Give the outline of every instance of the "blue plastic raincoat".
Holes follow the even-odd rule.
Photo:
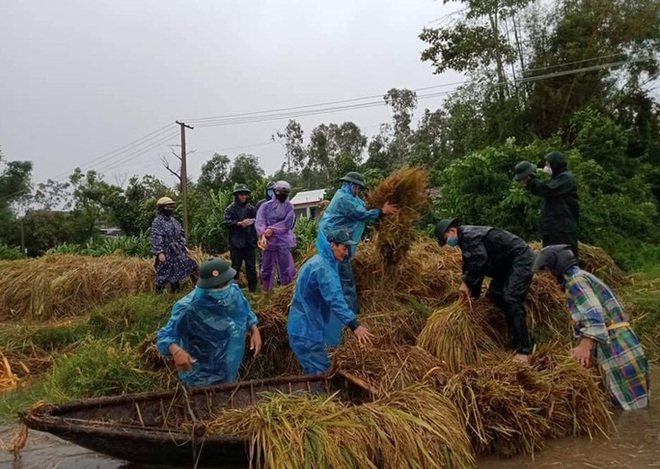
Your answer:
[[[171,317],[166,325],[158,331],[157,346],[161,354],[170,356],[169,348],[171,344],[176,343],[197,360],[190,372],[179,371],[180,379],[193,386],[202,386],[235,381],[244,355],[247,330],[258,322],[257,318],[237,284],[232,284],[225,290],[213,290],[197,288],[173,306]]]
[[[316,241],[318,253],[304,264],[299,272],[289,312],[287,329],[291,346],[298,359],[307,373],[328,371],[329,361],[324,345],[338,346],[343,325],[347,325],[354,330],[360,325],[346,302],[341,287],[338,271],[338,263],[333,254],[329,243],[325,237]],[[330,320],[337,317],[335,323]]]
[[[331,202],[326,209],[319,223],[317,243],[321,240],[325,241],[325,237],[331,232],[339,230],[346,231],[354,242],[359,242],[364,232],[367,222],[378,220],[382,214],[380,209],[367,210],[365,201],[353,194],[354,183],[344,182],[340,190],[336,192]],[[356,251],[357,245],[351,246],[349,258],[339,264],[339,274],[342,287],[347,303],[354,313],[358,314],[358,301],[357,290],[350,262]]]

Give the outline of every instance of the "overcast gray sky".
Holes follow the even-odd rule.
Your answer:
[[[456,82],[461,78],[454,74],[433,75],[431,66],[418,60],[424,45],[417,37],[423,27],[431,26],[458,6],[430,0],[193,0],[188,1],[158,0],[1,0],[0,7],[0,147],[7,160],[33,160],[35,181],[56,177],[63,180],[76,166],[103,171],[112,183],[132,174],[154,174],[172,183],[158,157],[170,153],[166,143],[178,144],[178,135],[158,145],[172,133],[164,129],[131,152],[119,152],[99,160],[101,156],[179,119],[192,119],[320,103],[383,94],[392,87],[418,88]],[[196,152],[190,156],[190,173],[197,176],[202,163],[216,151],[233,157],[242,152],[256,154],[267,173],[273,173],[283,162],[283,147],[270,141],[271,135],[286,125],[287,119],[276,121],[195,129],[188,133],[188,147]],[[377,133],[379,124],[390,120],[389,110],[384,106],[299,118],[307,135],[318,123],[353,121],[369,135]],[[441,97],[420,101],[420,107],[438,108]]]

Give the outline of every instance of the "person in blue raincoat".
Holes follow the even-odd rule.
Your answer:
[[[158,331],[157,346],[161,354],[173,357],[181,379],[186,383],[193,386],[202,386],[236,381],[237,375],[244,356],[246,336],[250,331],[250,348],[256,356],[260,351],[262,344],[257,318],[239,286],[232,281],[236,273],[225,260],[218,258],[211,258],[200,265],[200,278],[194,291],[180,300],[173,306],[171,316],[167,324]]]
[[[346,231],[338,231],[317,239],[317,254],[310,259],[300,268],[289,312],[287,328],[290,346],[302,368],[307,375],[327,372],[331,365],[326,345],[334,347],[338,345],[343,325],[350,327],[360,344],[370,344],[373,336],[365,327],[360,325],[355,315],[346,302],[341,286],[338,271],[338,264],[348,256],[350,248],[355,244]],[[333,323],[331,318],[338,318],[339,322]]]
[[[340,179],[342,186],[335,194],[331,202],[324,212],[319,222],[318,239],[326,237],[330,232],[342,230],[348,233],[351,239],[355,244],[351,246],[349,254],[345,260],[339,263],[339,273],[342,288],[347,302],[354,313],[358,314],[358,303],[357,290],[351,265],[351,259],[355,255],[357,244],[360,240],[365,229],[367,222],[377,220],[383,216],[396,213],[397,209],[396,205],[387,203],[381,208],[368,210],[365,203],[359,196],[360,191],[366,188],[364,176],[356,172],[350,172]]]

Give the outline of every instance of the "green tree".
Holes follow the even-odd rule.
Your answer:
[[[241,183],[249,186],[253,186],[259,182],[263,178],[265,174],[262,168],[260,167],[258,158],[254,155],[250,154],[239,154],[233,162],[229,175],[229,179],[232,184]]]
[[[201,170],[201,174],[198,180],[198,185],[202,188],[216,190],[222,189],[228,187],[229,183],[230,160],[226,155],[222,155],[215,153],[210,160],[203,164]]]

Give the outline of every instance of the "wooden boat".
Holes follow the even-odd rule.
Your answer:
[[[344,398],[357,402],[369,396],[369,391],[360,380],[341,372],[334,376],[322,375],[309,375],[248,381],[198,388],[185,388],[181,385],[174,390],[169,391],[131,394],[73,401],[62,404],[41,406],[21,415],[21,419],[29,428],[47,432],[83,447],[127,461],[152,465],[231,468],[244,467],[249,463],[248,439],[229,435],[205,435],[204,427],[198,422],[225,409],[244,407],[257,402],[263,392],[331,394],[339,391]]]

